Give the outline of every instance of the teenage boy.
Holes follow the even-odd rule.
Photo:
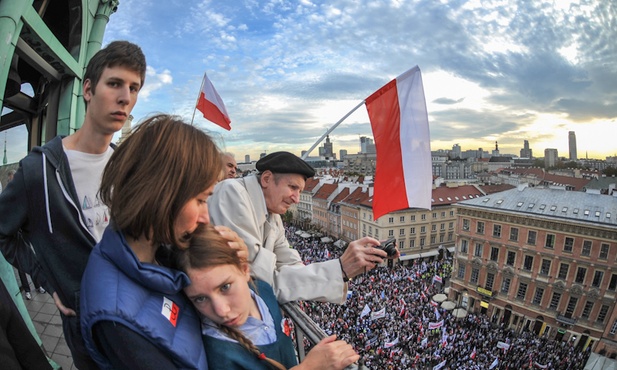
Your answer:
[[[85,117],[81,128],[67,137],[58,136],[41,147],[36,147],[22,160],[13,180],[0,195],[0,250],[8,261],[23,268],[35,279],[39,279],[51,294],[62,315],[64,335],[73,357],[73,362],[78,369],[98,369],[85,349],[79,325],[80,283],[91,250],[100,238],[109,221],[107,209],[98,199],[97,195],[103,170],[113,151],[111,141],[114,133],[120,130],[132,111],[145,78],[146,64],[145,57],[139,46],[126,41],[115,41],[96,53],[87,65],[83,81],[83,95],[86,105]],[[32,259],[32,248],[36,257],[36,263]]]

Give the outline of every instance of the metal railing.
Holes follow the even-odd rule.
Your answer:
[[[300,363],[306,355],[304,345],[304,339],[306,339],[314,345],[316,344],[324,338],[328,336],[305,312],[300,309],[297,302],[291,302],[280,305],[283,311],[294,323],[296,338],[295,337],[298,357]],[[345,370],[368,370],[365,366],[354,363],[345,368]]]

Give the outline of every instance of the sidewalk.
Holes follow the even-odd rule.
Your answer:
[[[76,370],[73,363],[70,351],[64,339],[60,314],[54,303],[53,299],[49,293],[40,294],[31,283],[31,288],[32,300],[27,300],[22,291],[22,296],[35,328],[42,342],[44,349],[49,357],[59,365],[62,370]],[[16,271],[16,280],[18,278]]]

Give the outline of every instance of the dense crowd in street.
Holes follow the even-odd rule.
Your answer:
[[[589,349],[580,352],[569,342],[550,340],[527,331],[518,334],[502,325],[493,324],[487,315],[470,313],[459,319],[430,298],[443,291],[443,285],[451,275],[452,267],[451,256],[429,262],[416,260],[409,265],[397,264],[393,267],[383,266],[356,278],[350,282],[347,302],[342,305],[312,302],[301,302],[303,309],[328,334],[335,334],[353,345],[362,357],[361,361],[368,369],[470,369],[583,369],[589,355]],[[298,250],[306,263],[338,258],[342,251],[331,244],[322,243],[318,237],[303,238],[296,235],[294,226],[288,226],[287,237],[294,248]]]

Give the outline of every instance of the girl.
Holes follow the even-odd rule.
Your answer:
[[[292,341],[281,329],[282,315],[271,286],[258,280],[252,283],[248,263],[245,258],[228,247],[224,239],[211,227],[200,227],[192,236],[187,249],[176,251],[175,260],[178,268],[186,272],[191,281],[190,285],[184,288],[184,292],[195,307],[202,315],[202,332],[210,369],[304,369],[342,369],[360,359],[352,347],[343,341],[336,341],[334,335],[324,339],[313,348],[302,363],[298,365]]]
[[[218,148],[207,134],[173,116],[157,115],[140,124],[135,130],[113,153],[102,176],[100,198],[109,207],[111,222],[91,254],[81,283],[81,324],[87,350],[102,369],[207,369],[207,361],[201,338],[199,317],[181,292],[190,282],[184,273],[161,265],[161,252],[168,250],[168,246],[186,247],[187,241],[199,225],[210,223],[206,203],[221,172],[222,165]],[[230,229],[221,229],[225,242],[231,241],[232,250],[247,248]]]

